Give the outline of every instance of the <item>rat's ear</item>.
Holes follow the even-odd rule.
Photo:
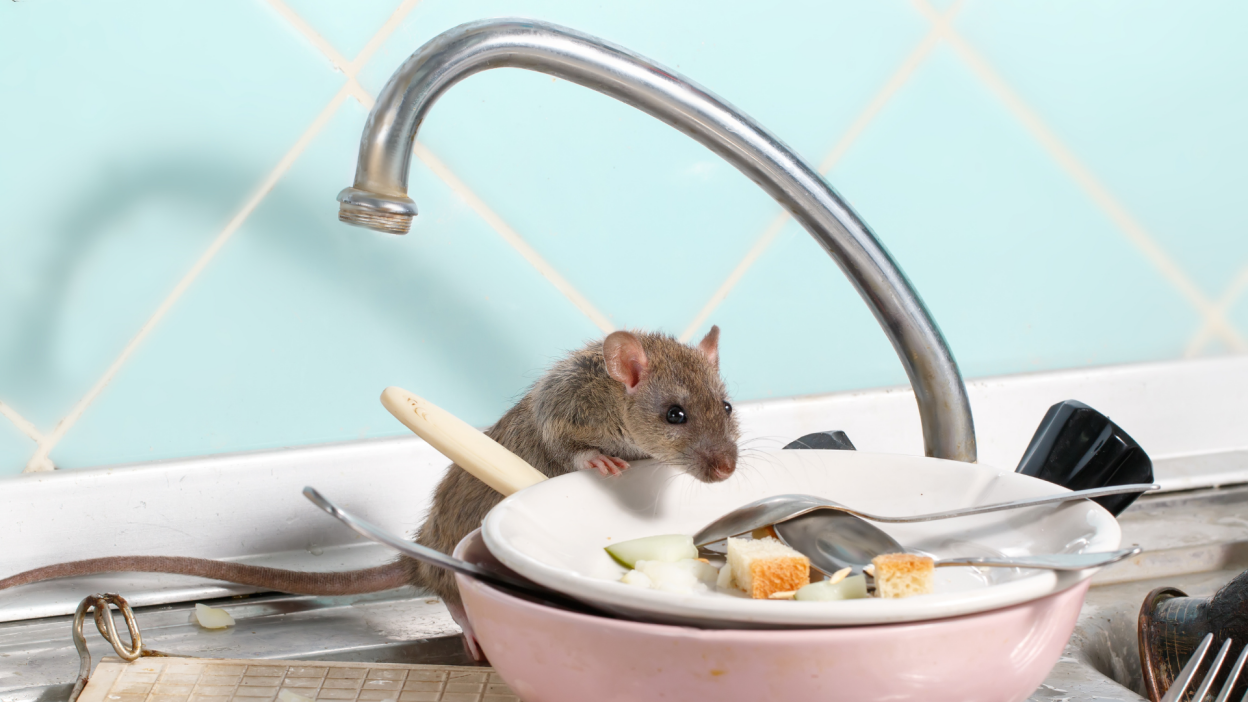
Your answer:
[[[707,335],[698,343],[698,349],[703,352],[714,366],[718,367],[718,351],[719,329],[717,325],[711,327]]]
[[[607,336],[603,343],[603,350],[608,374],[614,379],[622,383],[627,393],[632,394],[648,373],[648,360],[640,341],[636,336],[626,331],[617,331]]]

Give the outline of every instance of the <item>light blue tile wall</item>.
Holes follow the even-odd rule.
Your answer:
[[[0,4],[0,404],[0,475],[20,472],[42,444],[55,466],[67,468],[403,434],[376,399],[387,384],[417,391],[479,426],[491,423],[555,357],[604,332],[528,262],[437,170],[415,161],[410,189],[422,212],[409,236],[393,237],[340,225],[333,196],[350,181],[367,108],[340,92],[347,80],[324,46],[346,58],[364,90],[374,95],[405,56],[446,28],[489,16],[525,16],[561,23],[619,43],[683,73],[747,112],[816,165],[836,154],[828,179],[872,226],[930,305],[967,377],[1248,350],[1248,210],[1242,206],[1248,150],[1248,49],[1240,37],[1248,11],[1242,3],[1082,2],[640,2],[605,4],[555,0],[367,0],[225,0],[215,3],[20,1]],[[577,86],[515,69],[476,75],[446,94],[420,133],[432,155],[613,325],[702,334],[712,322],[723,327],[723,369],[738,400],[903,383],[905,375],[873,318],[830,260],[797,225],[787,222],[702,325],[689,328],[781,211],[756,186],[703,148],[650,117]],[[295,159],[240,224],[238,215],[286,155]],[[950,11],[952,33],[932,38],[933,16]]]

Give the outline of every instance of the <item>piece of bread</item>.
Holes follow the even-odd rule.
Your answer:
[[[903,553],[880,555],[873,559],[876,596],[880,598],[901,598],[932,593],[934,589],[934,561],[929,557]]]
[[[810,582],[810,562],[807,557],[772,538],[754,539],[756,540],[729,538],[727,544],[727,563],[732,575],[732,580],[737,587],[756,599],[768,599],[773,593],[795,591]]]

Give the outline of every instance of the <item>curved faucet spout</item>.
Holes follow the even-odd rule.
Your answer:
[[[341,221],[399,235],[408,232],[417,208],[406,192],[414,138],[423,119],[438,97],[455,83],[475,73],[497,67],[525,68],[568,80],[623,101],[677,128],[724,158],[775,198],[821,245],[849,277],[888,335],[907,373],[918,403],[927,455],[971,462],[976,460],[976,442],[969,403],[959,370],[940,332],[916,292],[868,228],[813,168],[760,126],[716,96],[676,74],[626,50],[581,33],[542,22],[522,20],[489,20],[463,25],[443,33],[415,52],[388,81],[369,117],[362,138],[354,186],[339,193]]]

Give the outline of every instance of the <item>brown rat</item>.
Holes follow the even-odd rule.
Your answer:
[[[577,469],[596,469],[606,477],[627,469],[629,461],[653,458],[680,465],[702,482],[719,482],[732,474],[736,467],[739,430],[718,371],[718,327],[714,327],[695,348],[664,335],[614,332],[601,343],[593,343],[558,362],[528,393],[485,433],[551,478]],[[417,534],[416,542],[449,553],[504,497],[453,463],[435,492],[430,514]],[[459,605],[459,597],[451,572],[404,557],[399,562],[409,567],[409,582],[426,586],[449,604]]]
[[[718,327],[713,327],[695,348],[664,334],[618,331],[565,357],[531,387],[528,393],[485,433],[550,477],[592,468],[605,475],[617,475],[634,460],[653,458],[680,465],[702,482],[719,482],[732,474],[736,466],[739,429],[718,370]],[[127,556],[83,560],[39,568],[0,580],[0,589],[58,578],[117,572],[152,572],[196,576],[294,594],[329,596],[377,592],[408,585],[427,588],[443,599],[464,626],[458,590],[450,572],[404,557],[383,566],[347,572],[307,573],[203,559],[159,556]],[[449,554],[461,539],[478,526],[503,496],[453,463],[436,490],[431,508],[415,541]]]

